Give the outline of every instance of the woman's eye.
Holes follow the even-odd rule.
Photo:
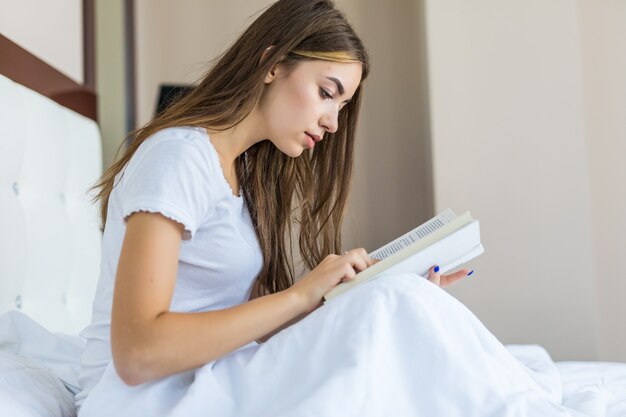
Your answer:
[[[320,89],[320,94],[322,98],[328,99],[332,99],[332,95],[325,90],[324,89]]]

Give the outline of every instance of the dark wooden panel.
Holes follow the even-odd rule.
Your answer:
[[[84,64],[84,85],[96,91],[95,66],[95,7],[94,0],[83,0],[83,42]]]
[[[125,66],[125,72],[126,84],[125,88],[126,108],[126,130],[129,132],[136,129],[136,84],[135,43],[135,0],[124,0],[124,10]]]
[[[18,83],[23,85],[48,97],[58,103],[96,121],[97,121],[97,103],[95,91],[89,87],[79,84],[34,55],[24,49],[6,37],[0,34],[0,73]]]

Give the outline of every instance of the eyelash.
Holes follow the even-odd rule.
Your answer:
[[[325,90],[321,88],[320,89],[320,94],[322,98],[327,99],[332,99],[332,95]]]

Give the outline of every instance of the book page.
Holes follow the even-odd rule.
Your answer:
[[[452,220],[457,217],[452,210],[448,209],[447,210],[414,229],[382,247],[370,253],[370,257],[380,260],[384,259],[405,248],[415,242],[427,236],[443,226]]]

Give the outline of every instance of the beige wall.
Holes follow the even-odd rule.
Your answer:
[[[449,207],[461,212],[468,209],[480,220],[486,253],[473,263],[477,276],[451,290],[504,342],[540,343],[557,359],[581,359],[626,360],[624,314],[620,294],[624,294],[624,284],[617,254],[624,251],[624,217],[618,217],[619,208],[624,208],[623,184],[626,176],[615,152],[624,150],[624,50],[619,40],[626,39],[624,6],[615,2],[579,2],[561,1],[522,0],[504,3],[493,0],[470,4],[460,0],[426,0],[435,197],[437,211]],[[617,58],[618,65],[606,71],[609,62]],[[607,157],[612,164],[610,169],[601,160]]]
[[[583,89],[585,120],[585,136],[589,163],[593,236],[594,270],[593,274],[598,289],[599,313],[600,356],[606,360],[626,361],[626,281],[622,261],[626,252],[626,162],[626,45],[626,2],[619,0],[578,0],[581,31]]]
[[[98,118],[102,136],[103,154],[103,166],[105,170],[113,163],[115,155],[119,147],[123,143],[126,133],[126,111],[127,107],[125,93],[126,84],[125,67],[125,41],[123,0],[95,0],[96,59],[96,88],[98,100]],[[119,153],[122,155],[124,148]]]
[[[359,129],[355,179],[350,215],[354,220],[347,232],[347,246],[363,246],[370,252],[434,216],[433,208],[428,107],[428,98],[423,27],[423,12],[421,3],[410,0],[396,0],[391,3],[374,0],[337,1],[343,9],[368,48],[371,62],[371,73],[365,84],[365,93]]]
[[[209,64],[209,60],[221,52],[252,19],[245,19],[272,2],[265,0],[252,0],[244,2],[193,0],[180,1],[172,0],[164,0],[157,2],[150,0],[136,0],[137,110],[137,126],[145,124],[153,115],[156,107],[159,84],[164,83],[192,83],[200,77]]]
[[[0,32],[10,39],[79,83],[84,82],[83,67],[82,0],[58,0],[52,1],[30,0],[0,0]]]

